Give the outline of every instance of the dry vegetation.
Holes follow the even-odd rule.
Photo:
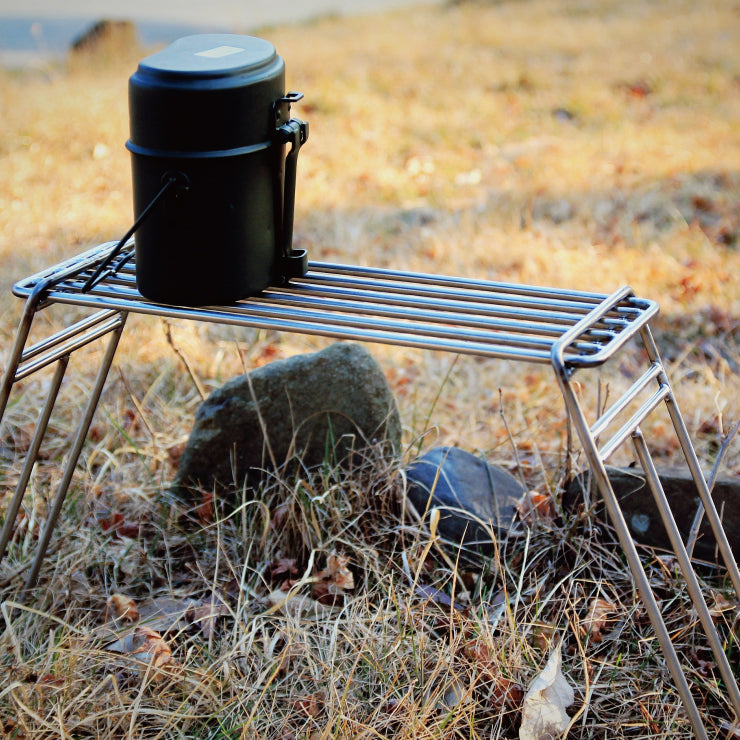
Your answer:
[[[31,558],[64,447],[92,377],[94,362],[74,364],[25,505],[25,518],[0,573],[3,627],[0,648],[0,731],[11,737],[518,738],[522,694],[561,642],[565,675],[576,692],[568,738],[690,737],[690,731],[609,528],[563,515],[534,524],[529,537],[508,541],[483,572],[449,563],[428,533],[401,516],[403,477],[395,464],[372,455],[352,476],[328,469],[298,482],[278,479],[228,519],[201,510],[203,526],[183,532],[162,509],[161,500],[200,396],[157,320],[133,319],[129,325],[38,590],[19,608],[20,581],[11,576]],[[300,157],[296,240],[314,258],[610,292],[625,282],[662,305],[657,334],[702,461],[710,465],[723,435],[740,414],[740,248],[740,7],[730,1],[472,2],[357,19],[330,19],[262,32],[286,59],[289,86],[307,94],[297,113],[311,121],[311,138]],[[0,260],[0,359],[6,356],[21,306],[8,292],[14,279],[124,232],[131,219],[126,86],[138,55],[0,76]],[[457,444],[513,469],[516,455],[529,486],[558,500],[564,470],[566,430],[563,407],[548,371],[387,347],[372,347],[398,397],[409,453],[436,443]],[[175,342],[207,389],[253,365],[325,345],[323,340],[184,324],[171,326]],[[669,561],[645,550],[646,565],[713,736],[727,737],[732,718],[684,590]],[[45,385],[41,376],[22,384],[22,400],[8,409],[0,450],[4,496],[17,474]],[[709,600],[737,666],[737,605],[709,570]],[[659,415],[644,429],[660,461],[671,463],[676,450]],[[134,642],[120,632],[135,610],[164,641],[140,630]],[[729,447],[724,474],[740,474],[738,443]],[[617,368],[603,371],[602,388],[625,382]],[[283,604],[274,592],[292,586],[297,597]],[[71,312],[59,311],[46,326],[62,326]]]

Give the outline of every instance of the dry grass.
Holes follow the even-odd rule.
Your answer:
[[[161,508],[160,493],[169,480],[200,397],[156,320],[131,319],[54,546],[31,605],[18,609],[19,582],[8,576],[31,556],[64,449],[96,363],[79,360],[65,386],[43,462],[34,473],[24,521],[1,573],[4,631],[0,640],[0,726],[12,737],[364,737],[473,738],[516,737],[520,693],[544,665],[550,646],[563,640],[565,673],[577,691],[569,737],[690,737],[690,733],[629,576],[604,524],[594,528],[568,515],[505,544],[486,572],[450,568],[423,531],[399,511],[404,478],[395,466],[373,455],[351,476],[332,470],[298,483],[278,479],[234,516],[183,532]],[[470,3],[355,19],[332,19],[264,32],[286,59],[290,87],[307,93],[300,111],[311,123],[311,137],[300,158],[296,240],[314,258],[608,291],[626,283],[662,304],[658,338],[703,462],[710,465],[722,433],[740,416],[739,329],[740,73],[738,66],[738,9],[729,2],[532,2]],[[20,307],[7,291],[14,279],[125,231],[130,222],[126,84],[136,59],[0,76],[0,162],[1,353],[7,351]],[[409,452],[438,443],[457,444],[512,468],[514,457],[500,402],[530,487],[559,494],[565,460],[566,431],[562,403],[547,371],[379,346],[373,348],[399,400]],[[209,636],[187,619],[171,620],[167,635],[174,659],[161,675],[103,647],[106,603],[112,593],[126,593],[144,607],[165,597],[182,605],[220,592],[228,609]],[[185,324],[173,326],[173,338],[207,388],[270,359],[324,346],[324,340]],[[646,551],[646,565],[715,736],[730,717],[682,585],[667,562]],[[348,557],[356,588],[321,615],[271,610],[267,596],[286,580],[270,567],[280,558],[296,558],[297,579],[314,577],[334,551]],[[22,384],[22,402],[8,408],[1,451],[6,491],[17,473],[45,386],[41,376]],[[597,597],[615,606],[600,643],[579,628]],[[644,429],[663,463],[675,458],[663,418]],[[729,636],[732,610],[723,611],[722,584],[706,573],[721,630]],[[625,381],[619,367],[605,370],[600,381],[614,393]],[[430,587],[457,599],[459,610],[429,601]],[[725,473],[740,473],[738,444],[730,446]],[[47,328],[67,322],[72,309],[49,316]],[[289,518],[279,527],[267,527],[288,502]],[[584,388],[594,405],[598,389]]]

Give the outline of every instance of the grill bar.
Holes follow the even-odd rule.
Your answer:
[[[566,335],[570,337],[564,355],[573,367],[601,364],[658,311],[656,303],[636,298],[624,289],[612,295],[398,271],[312,262],[306,276],[226,306],[180,307],[154,303],[142,297],[136,287],[134,258],[121,262],[117,273],[105,275],[89,292],[84,289],[91,275],[115,246],[112,242],[77,258],[78,270],[59,270],[58,279],[47,271],[15,284],[14,293],[26,298],[40,279],[51,281],[47,296],[53,302],[203,321],[413,347],[548,364],[554,346]]]

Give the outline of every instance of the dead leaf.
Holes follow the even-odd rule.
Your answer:
[[[574,691],[562,673],[562,659],[561,648],[559,645],[551,654],[543,670],[533,681],[524,698],[522,709],[522,722],[519,733],[520,740],[551,740],[559,737],[567,729],[570,719],[565,709],[574,702]]]
[[[86,603],[90,598],[92,589],[84,571],[79,570],[70,574],[68,583],[67,596],[73,601],[80,603]]]
[[[326,693],[320,690],[319,692],[303,697],[296,698],[293,702],[293,708],[308,717],[316,717],[321,711],[325,705],[326,699]]]
[[[329,608],[319,602],[305,595],[287,593],[278,589],[268,595],[267,600],[272,611],[278,611],[287,616],[301,617],[318,616],[330,612]]]
[[[414,591],[415,595],[433,602],[444,608],[453,608],[459,611],[465,611],[465,607],[458,603],[453,601],[447,594],[433,587],[422,584],[417,586]]]
[[[282,574],[286,574],[289,576],[298,574],[297,561],[295,558],[281,558],[270,564],[270,574],[273,579]]]
[[[712,602],[709,606],[710,615],[714,618],[720,617],[725,612],[734,610],[737,605],[736,603],[734,604],[730,601],[720,592],[713,590],[711,592]]]
[[[552,624],[541,622],[543,623],[535,623],[532,633],[532,644],[544,652],[550,649],[553,640],[556,634],[556,627]]]
[[[612,603],[603,599],[593,599],[587,616],[580,621],[579,628],[583,635],[588,637],[594,644],[602,641],[604,637],[603,631],[605,630],[609,621],[609,615],[613,614],[616,610],[616,606]]]
[[[231,611],[217,593],[210,596],[198,605],[192,605],[188,607],[185,615],[186,619],[198,627],[204,638],[210,639],[215,628],[218,617],[228,615]]]
[[[140,523],[129,521],[119,512],[114,511],[105,516],[98,519],[100,525],[104,532],[109,533],[116,537],[128,538],[135,539],[139,537],[140,531]]]
[[[480,637],[469,641],[465,645],[465,652],[478,670],[485,678],[490,679],[494,678],[498,672],[497,663],[491,647],[484,639]]]
[[[354,576],[347,566],[349,558],[335,554],[330,554],[327,559],[327,567],[315,575],[317,580],[312,589],[313,596],[320,601],[325,600],[334,603],[336,597],[344,597],[345,591],[354,590]]]
[[[466,704],[471,702],[471,692],[464,682],[456,676],[452,676],[448,681],[438,702],[437,706],[444,710],[452,710],[461,705]]]
[[[282,529],[286,522],[290,511],[291,504],[288,502],[284,502],[276,506],[271,515],[270,527],[274,530]]]
[[[201,503],[195,507],[195,512],[201,524],[206,525],[212,521],[214,509],[214,494],[210,491],[204,491],[202,495]]]
[[[131,623],[137,621],[140,617],[138,609],[135,602],[132,598],[122,594],[116,593],[111,596],[108,601],[108,605],[113,614],[114,618],[122,621],[126,623]]]
[[[555,507],[552,498],[549,494],[542,494],[534,490],[524,493],[517,505],[517,509],[520,519],[525,523],[530,525],[536,522],[547,524],[553,524],[555,517]]]
[[[176,666],[169,646],[163,637],[157,632],[143,625],[136,628],[130,653],[136,660],[144,664],[145,668],[140,669],[140,674],[144,674],[144,670],[156,669],[149,674],[154,680],[161,680],[162,676],[160,669]]]

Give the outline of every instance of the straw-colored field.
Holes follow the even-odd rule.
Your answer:
[[[22,581],[10,576],[30,559],[72,423],[92,382],[95,362],[74,363],[26,504],[26,518],[0,571],[3,622],[0,649],[0,730],[12,737],[514,738],[521,720],[521,693],[541,670],[553,645],[563,642],[564,672],[576,691],[568,737],[690,737],[690,731],[632,584],[606,527],[588,528],[567,519],[536,526],[528,541],[508,543],[485,575],[450,568],[421,529],[400,519],[395,500],[403,481],[389,461],[376,461],[348,481],[338,473],[303,484],[333,491],[320,506],[288,480],[262,493],[260,507],[186,535],[158,516],[157,496],[170,478],[201,396],[157,319],[133,318],[127,328],[54,548],[28,607],[14,610]],[[286,61],[288,86],[306,94],[293,113],[309,120],[312,135],[300,154],[295,240],[312,258],[606,292],[625,284],[662,305],[656,333],[698,451],[707,467],[740,413],[740,8],[734,2],[514,0],[464,3],[264,30]],[[29,72],[0,72],[0,364],[6,359],[21,306],[8,292],[14,280],[99,242],[122,236],[132,221],[126,82],[143,52],[129,50],[118,57]],[[531,487],[558,500],[565,465],[566,427],[562,402],[548,370],[388,347],[371,346],[397,395],[409,454],[440,443],[463,446],[522,473]],[[179,625],[166,634],[173,658],[164,669],[139,670],[133,658],[101,649],[100,631],[113,593],[133,598],[142,610],[164,596],[178,606],[217,591],[227,603],[213,633]],[[173,323],[172,341],[207,389],[259,363],[324,346],[328,340]],[[646,554],[649,573],[686,662],[712,737],[725,737],[732,717],[694,622],[684,589],[667,564]],[[274,570],[280,558],[295,558],[296,580],[327,569],[332,552],[347,558],[355,580],[338,608],[298,614],[269,609],[268,594],[286,579]],[[48,380],[40,376],[22,384],[22,402],[10,405],[2,434],[0,507],[7,498]],[[675,462],[676,447],[659,415],[644,427],[660,463]],[[602,392],[617,392],[636,354],[627,350],[624,364],[600,374]],[[457,595],[461,611],[427,602],[413,584]],[[261,530],[287,496],[294,514],[282,529]],[[740,474],[740,439],[727,447],[722,474]],[[738,607],[718,590],[711,597],[721,624]],[[100,524],[115,513],[132,526],[131,537],[113,534]],[[595,641],[591,608],[599,599],[611,606]],[[74,311],[50,313],[47,326],[60,327]],[[346,519],[362,515],[373,525],[346,530]],[[495,622],[489,607],[504,595],[507,608]],[[584,399],[594,401],[599,388],[583,386]]]

